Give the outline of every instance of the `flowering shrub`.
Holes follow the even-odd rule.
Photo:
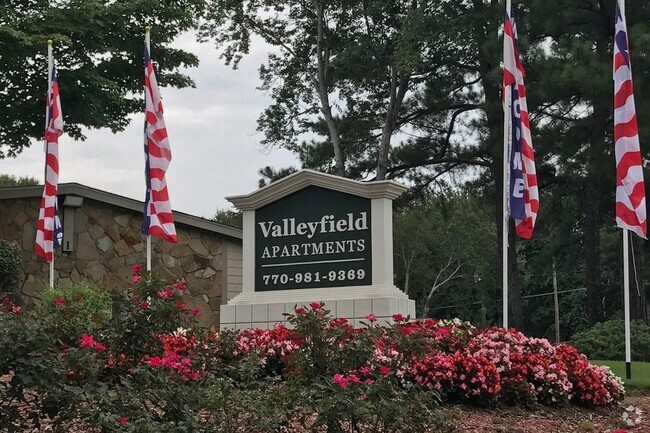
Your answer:
[[[378,326],[376,318],[369,314],[365,328],[355,330],[345,318],[332,318],[321,302],[298,306],[286,318],[290,326],[280,324],[271,329],[250,329],[217,333],[196,328],[192,313],[183,302],[184,283],[162,281],[136,267],[133,273],[133,286],[128,290],[108,293],[87,286],[76,291],[49,293],[31,313],[20,310],[6,298],[0,309],[0,375],[9,379],[0,382],[0,430],[33,430],[45,416],[59,426],[74,417],[104,432],[242,431],[276,431],[301,421],[305,429],[360,432],[372,424],[379,431],[421,431],[443,424],[436,412],[437,403],[447,401],[489,404],[501,401],[528,404],[564,405],[571,401],[590,406],[606,406],[624,397],[621,381],[606,368],[592,365],[573,346],[553,346],[546,340],[527,337],[513,329],[494,328],[479,330],[464,321],[411,320],[397,314],[390,325]],[[22,402],[21,411],[14,402]]]

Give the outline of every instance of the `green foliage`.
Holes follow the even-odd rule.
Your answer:
[[[592,359],[625,361],[625,353],[624,321],[620,320],[611,320],[606,322],[600,323],[585,331],[575,334],[572,339],[572,344],[589,358]],[[641,321],[631,321],[631,353],[633,361],[641,361],[650,362],[650,326]]]
[[[24,176],[18,177],[11,175],[4,174],[0,174],[0,188],[6,187],[25,186],[31,186],[38,185],[38,180],[32,177],[28,176]]]
[[[82,334],[94,334],[105,327],[111,316],[111,302],[110,293],[101,287],[86,283],[78,283],[70,287],[52,288],[48,287],[43,290],[41,297],[36,304],[34,313],[40,320],[45,332],[64,344],[72,346],[77,343]]]
[[[182,326],[192,327],[193,321],[181,300],[183,284],[172,286],[148,274],[140,275],[137,270],[135,287],[127,291],[106,292],[102,289],[83,284],[60,290],[46,290],[39,304],[30,312],[10,309],[0,315],[0,376],[8,375],[10,382],[0,381],[0,431],[25,431],[31,428],[38,428],[46,418],[58,429],[72,418],[83,419],[87,427],[98,427],[107,432],[120,431],[159,432],[195,431],[198,424],[195,409],[204,398],[203,391],[171,370],[147,368],[146,360],[161,352],[160,333],[171,333]],[[122,425],[119,421],[129,418],[131,423]]]
[[[20,276],[22,264],[19,246],[0,238],[0,292],[15,293],[19,286],[20,282]]]
[[[399,210],[394,220],[394,262],[397,284],[412,298],[416,300],[418,315],[446,318],[459,317],[484,326],[497,323],[500,318],[498,303],[500,294],[499,271],[493,264],[498,260],[494,255],[494,224],[487,207],[480,198],[463,193],[448,192],[439,196],[429,196],[422,201]],[[449,281],[435,290],[427,305],[427,298],[437,278],[439,282],[450,276],[453,269],[460,264],[460,269]]]
[[[121,1],[79,0],[54,1],[10,0],[0,4],[0,78],[4,90],[0,94],[0,157],[15,156],[34,139],[41,139],[43,131],[44,96],[47,86],[47,39],[53,40],[54,56],[58,70],[66,132],[71,138],[84,139],[82,128],[109,128],[114,132],[123,130],[129,122],[129,115],[141,111],[143,38],[145,26],[152,25],[152,56],[157,62],[157,77],[161,85],[184,87],[194,85],[189,77],[179,72],[181,68],[198,65],[198,58],[191,53],[169,46],[181,33],[194,27],[203,7],[203,0],[125,0]]]
[[[243,224],[242,219],[242,212],[238,210],[228,209],[218,209],[215,214],[211,219],[216,222],[232,227],[241,229]]]
[[[292,368],[286,378],[287,392],[294,406],[294,416],[303,411],[315,414],[316,418],[303,419],[303,426],[313,428],[323,427],[329,432],[361,432],[372,425],[375,431],[390,432],[421,432],[433,426],[443,432],[447,425],[435,409],[440,400],[440,395],[434,391],[425,391],[416,386],[404,388],[395,374],[379,376],[370,386],[341,386],[331,380],[335,373],[345,374],[368,362],[374,350],[374,343],[379,340],[383,329],[371,326],[367,332],[354,336],[354,344],[350,344],[349,324],[343,319],[331,319],[329,311],[312,302],[310,309],[302,308],[288,318],[294,330],[296,340],[305,342],[292,358]],[[408,340],[397,332],[386,339],[395,339],[400,352],[417,353],[417,346],[402,344]]]

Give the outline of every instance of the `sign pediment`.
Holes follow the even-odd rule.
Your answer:
[[[369,199],[387,198],[393,200],[404,192],[407,188],[393,181],[385,181],[363,182],[323,173],[312,170],[304,169],[253,192],[249,194],[226,197],[226,199],[232,203],[239,209],[245,211],[258,209],[310,186],[314,186],[337,191]]]

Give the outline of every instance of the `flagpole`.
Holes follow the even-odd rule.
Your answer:
[[[47,131],[49,127],[49,121],[50,111],[49,107],[50,99],[54,96],[51,94],[52,90],[53,55],[52,39],[47,41],[48,47],[48,81],[46,110],[45,133],[45,163],[45,189],[47,186],[47,172],[48,144]],[[55,249],[52,247],[52,256],[49,269],[49,284],[51,288],[54,288],[54,271]]]
[[[503,299],[502,298],[503,319],[502,327],[508,329],[508,237],[509,233],[508,208],[508,204],[509,182],[508,183],[509,163],[510,115],[511,103],[511,98],[509,88],[505,86],[503,88],[504,96],[504,135],[503,158],[503,198],[502,221],[502,283]],[[511,0],[506,0],[506,8],[508,17],[511,9]]]
[[[630,298],[629,275],[629,232],[627,229],[623,229],[623,271],[624,293],[624,316],[625,338],[625,350],[626,372],[626,379],[631,380],[631,342],[630,309]]]
[[[147,233],[146,260],[146,270],[151,272],[151,235]],[[151,26],[145,26],[145,45],[150,57],[151,56],[150,43],[150,36]],[[146,139],[146,130],[145,132],[145,141]],[[152,193],[149,190],[148,194]],[[146,94],[145,97],[146,99]]]

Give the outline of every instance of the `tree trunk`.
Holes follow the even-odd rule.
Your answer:
[[[400,110],[405,96],[408,89],[409,80],[408,75],[401,73],[396,66],[391,67],[390,88],[390,97],[379,147],[376,180],[385,180],[388,168],[388,159],[391,139],[394,132]]]
[[[589,325],[592,326],[604,320],[604,312],[603,305],[604,295],[601,282],[600,269],[600,219],[601,179],[600,175],[590,172],[587,175],[585,187],[585,213],[584,236],[585,279],[587,299],[587,315]]]
[[[603,173],[614,168],[610,164],[604,166],[606,162],[602,156],[605,151],[605,140],[607,133],[608,118],[611,108],[611,103],[609,99],[594,99],[591,129],[591,134],[588,152],[588,158],[586,166],[585,191],[584,249],[585,269],[585,280],[587,295],[587,317],[589,325],[592,326],[604,320],[604,292],[601,280],[600,247],[601,206],[603,184]],[[596,41],[596,56],[599,61],[606,62],[608,58],[607,48],[608,44],[608,35],[603,33]]]
[[[316,51],[318,75],[313,81],[320,98],[320,109],[326,123],[333,148],[335,160],[335,173],[344,178],[346,174],[345,165],[345,158],[339,132],[330,106],[327,80],[327,76],[329,68],[329,53],[325,43],[324,26],[324,6],[322,1],[314,1],[314,5],[317,13],[317,47]]]

